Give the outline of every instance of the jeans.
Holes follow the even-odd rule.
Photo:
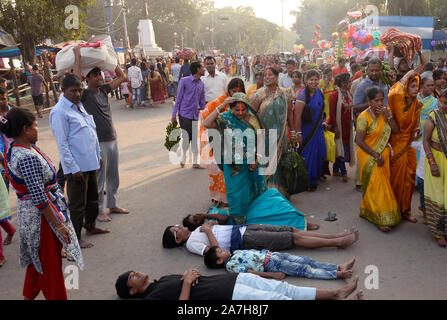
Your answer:
[[[423,179],[418,176],[416,176],[417,182],[416,187],[420,195],[420,204],[421,208],[425,209],[424,191],[424,179]]]
[[[133,92],[132,98],[132,102],[133,102],[137,101],[139,106],[140,104],[141,106],[142,99],[141,90],[142,88],[140,87],[138,88],[132,88]]]
[[[338,265],[329,263],[324,263],[318,262],[306,256],[296,256],[285,253],[273,252],[265,267],[265,272],[282,272],[288,275],[293,276],[303,277],[317,279],[324,279],[328,280],[337,278]]]
[[[316,294],[316,288],[299,287],[291,285],[286,282],[278,281],[279,280],[266,279],[256,275],[247,273],[240,273],[237,278],[234,288],[232,300],[315,300]]]

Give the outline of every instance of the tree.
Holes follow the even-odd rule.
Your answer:
[[[49,38],[57,39],[61,39],[67,36],[74,37],[82,35],[83,32],[82,23],[80,23],[81,28],[69,30],[65,29],[65,21],[68,15],[65,12],[65,8],[70,5],[74,5],[80,8],[80,22],[83,20],[82,9],[87,7],[92,2],[88,0],[18,0],[12,1],[4,0],[0,0],[0,27],[13,36],[14,40],[19,44],[19,48],[22,54],[24,62],[31,64],[35,64],[35,55],[36,45]]]

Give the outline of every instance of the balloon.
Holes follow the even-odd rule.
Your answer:
[[[355,32],[355,28],[354,25],[351,25],[349,29],[349,33],[348,31],[349,36],[351,36],[352,37]]]
[[[355,32],[352,36],[353,39],[355,40],[359,40],[359,33],[357,32]]]
[[[313,44],[317,43],[317,39],[313,39],[312,42]]]
[[[335,39],[337,39],[339,36],[338,32],[334,32],[333,34],[332,32],[332,37]]]
[[[355,18],[357,19],[361,17],[362,16],[362,12],[360,11],[353,11],[355,12],[348,11],[348,13],[347,13],[349,17]]]
[[[380,38],[381,34],[381,32],[377,30],[375,32],[374,30],[373,37],[376,38]]]
[[[373,42],[374,47],[375,47],[379,46],[380,42],[380,40],[376,39],[374,39]]]
[[[434,48],[436,45],[436,41],[432,41],[431,44]]]
[[[316,31],[312,34],[314,34],[314,36],[318,37],[318,32]]]
[[[322,43],[322,41],[320,40],[316,43],[319,45],[323,44]]]
[[[318,24],[314,26],[316,27],[315,28],[318,30],[322,29],[321,28]]]

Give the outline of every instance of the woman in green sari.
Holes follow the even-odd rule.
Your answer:
[[[289,127],[291,130],[291,145],[295,148],[297,141],[293,117],[292,100],[291,91],[278,87],[278,80],[279,72],[273,68],[268,68],[265,73],[264,82],[265,86],[257,91],[253,98],[253,105],[265,127],[266,133],[265,145],[266,155],[271,159],[275,156],[267,154],[271,148],[269,146],[269,130],[277,130],[277,138],[275,142],[277,146],[277,161],[276,171],[267,177],[268,189],[277,188],[285,197],[289,198],[286,182],[283,171],[279,165],[282,155],[288,151],[289,147],[289,137],[288,139]]]
[[[216,129],[220,132],[221,142],[220,146],[221,148],[221,160],[219,165],[224,173],[225,182],[227,189],[227,197],[230,215],[236,224],[244,224],[246,220],[246,215],[251,202],[267,190],[266,185],[265,176],[259,174],[258,168],[260,159],[258,149],[262,150],[264,141],[261,137],[257,137],[258,130],[263,129],[262,123],[259,118],[257,113],[250,104],[247,97],[244,93],[235,93],[230,99],[230,111],[225,112],[225,105],[220,106],[204,120],[204,126],[208,129]],[[217,156],[218,152],[214,149],[213,151],[218,162],[219,160]]]

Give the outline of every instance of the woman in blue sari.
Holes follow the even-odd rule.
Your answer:
[[[204,126],[208,129],[217,129],[220,134],[221,144],[213,143],[213,152],[219,162],[218,154],[221,154],[221,160],[219,165],[224,173],[225,182],[227,189],[227,198],[229,206],[229,212],[236,224],[245,224],[249,204],[266,190],[266,185],[265,176],[259,174],[258,168],[259,164],[259,160],[257,148],[263,148],[263,143],[262,138],[257,138],[257,131],[263,128],[257,113],[250,104],[247,97],[244,93],[237,93],[232,96],[230,106],[230,111],[225,112],[225,105],[220,106],[204,120]],[[232,134],[229,139],[230,129]],[[220,147],[220,151],[215,149]],[[225,139],[224,132],[227,136]]]
[[[273,188],[267,190],[261,195],[256,198],[250,205],[247,212],[245,225],[258,224],[293,227],[303,231],[313,230],[317,230],[320,226],[308,223],[302,212],[298,211],[277,189]],[[193,231],[209,219],[216,220],[219,224],[224,225],[228,224],[233,225],[235,224],[234,220],[230,217],[227,209],[219,209],[215,207],[211,207],[207,213],[199,213],[186,216],[183,221],[183,225],[191,231]]]
[[[306,74],[306,88],[298,94],[296,101],[297,119],[297,138],[299,145],[299,153],[305,158],[309,181],[309,191],[315,191],[317,187],[319,178],[323,175],[323,166],[326,159],[326,147],[324,135],[324,95],[318,87],[320,79],[320,73],[315,70],[309,70]]]

